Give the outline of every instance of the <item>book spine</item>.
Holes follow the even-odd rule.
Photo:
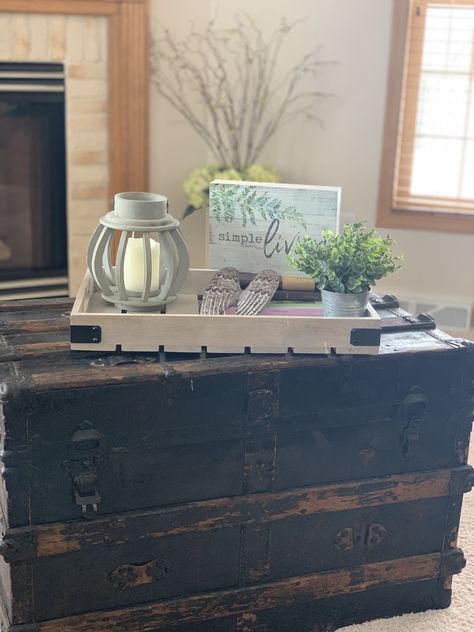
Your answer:
[[[272,300],[287,301],[313,302],[321,300],[321,296],[319,291],[310,291],[288,290],[277,290]]]
[[[316,288],[314,281],[307,277],[295,277],[282,275],[284,276],[280,276],[279,285],[279,290],[306,292],[314,292]],[[239,280],[240,284],[243,289],[249,285],[256,275],[252,273],[240,272],[239,275]]]

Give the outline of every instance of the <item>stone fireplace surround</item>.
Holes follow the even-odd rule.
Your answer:
[[[27,0],[0,0],[0,61],[59,62],[65,65],[67,181],[68,262],[70,294],[75,295],[85,269],[87,243],[99,217],[109,210],[112,195],[118,191],[147,190],[148,168],[148,91],[147,0],[45,0],[32,2]]]

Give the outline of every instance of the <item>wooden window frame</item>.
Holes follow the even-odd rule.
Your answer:
[[[393,0],[393,14],[389,69],[385,117],[384,136],[382,151],[379,190],[376,225],[380,227],[426,230],[461,233],[474,233],[474,212],[451,212],[440,210],[418,210],[406,208],[395,208],[392,204],[397,152],[399,134],[410,132],[401,128],[401,107],[404,69],[410,13],[412,4],[411,0]],[[461,5],[464,0],[456,0]]]
[[[108,23],[108,77],[109,173],[109,192],[110,196],[119,191],[144,191],[148,190],[149,164],[149,150],[148,146],[149,128],[149,54],[148,49],[149,35],[148,0],[0,0],[0,12],[31,13],[70,15],[105,16]]]

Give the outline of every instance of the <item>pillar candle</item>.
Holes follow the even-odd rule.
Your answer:
[[[126,290],[133,292],[142,292],[145,284],[144,267],[144,261],[145,257],[144,248],[144,242],[142,238],[134,238],[130,237],[128,241],[125,253],[124,264],[124,281]],[[160,244],[152,239],[150,239],[151,253],[151,265],[152,273],[151,290],[156,291],[159,286],[159,272],[160,250]]]

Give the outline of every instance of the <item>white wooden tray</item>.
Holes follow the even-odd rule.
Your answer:
[[[245,353],[281,354],[290,351],[296,354],[327,354],[332,350],[340,354],[377,354],[380,342],[381,320],[376,311],[369,305],[366,317],[353,318],[345,317],[272,316],[202,315],[198,313],[198,295],[202,295],[215,270],[191,269],[180,294],[174,302],[168,305],[166,314],[156,313],[122,313],[120,309],[102,299],[88,271],[85,276],[71,313],[71,346],[72,350],[155,352],[162,350],[166,352],[199,353],[204,350],[208,353]]]

